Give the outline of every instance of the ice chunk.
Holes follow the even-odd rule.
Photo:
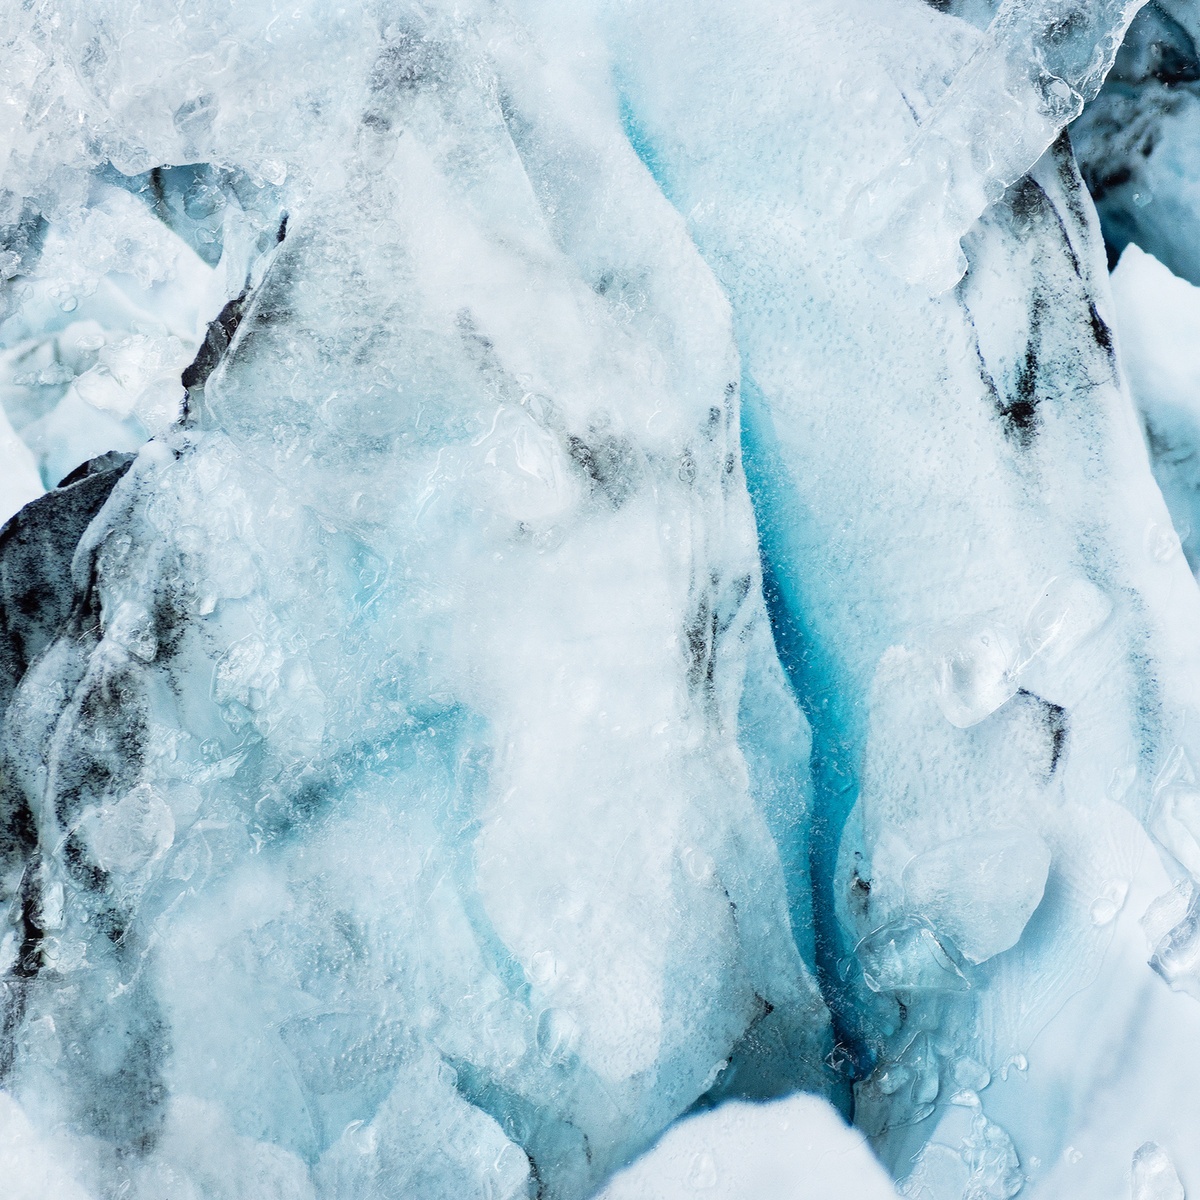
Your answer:
[[[1155,0],[1143,7],[1130,27],[1104,88],[1071,129],[1071,135],[1099,215],[1111,259],[1115,261],[1131,244],[1152,255],[1180,277],[1200,286],[1200,237],[1197,233],[1197,218],[1200,213],[1200,138],[1196,116],[1200,111],[1200,22],[1194,5],[1185,0]]]
[[[1143,922],[1153,950],[1149,965],[1174,989],[1186,992],[1200,1000],[1200,893],[1190,881],[1185,881],[1158,899],[1146,912]]]
[[[817,782],[811,858],[823,970],[861,1069],[855,1112],[899,1175],[924,1135],[907,1124],[923,1109],[898,1070],[917,1033],[954,1030],[930,1045],[938,1073],[967,1053],[995,1077],[1020,1053],[1039,1097],[1066,1096],[1051,1123],[1014,1101],[1003,1121],[1014,1143],[1053,1161],[1089,1119],[1087,1090],[1070,1083],[1110,1060],[1108,1052],[1063,1005],[1093,978],[1122,919],[1096,925],[1091,907],[1111,881],[1131,878],[1129,828],[1102,798],[1116,774],[1130,812],[1145,816],[1154,777],[1195,716],[1200,605],[1182,557],[1155,559],[1145,532],[1169,526],[1118,368],[1102,241],[1061,125],[1100,78],[1132,5],[1008,5],[983,42],[964,24],[919,4],[878,7],[814,2],[789,9],[751,4],[730,15],[657,5],[626,35],[620,80],[631,136],[730,295],[746,372],[746,455],[785,662],[813,720]],[[912,917],[902,879],[907,861],[963,836],[1015,826],[1054,852],[1054,872],[1031,871],[1020,901],[1039,910],[978,947],[1011,946],[973,966],[958,949],[971,989],[873,990],[852,951],[882,929],[885,954],[902,963],[899,921]],[[859,241],[843,238],[839,217],[863,180],[898,179],[902,140],[929,151],[910,160],[911,191],[879,192],[876,250],[954,280],[958,244],[969,267],[957,288],[932,298],[926,285],[907,288]],[[1045,1028],[1058,1029],[1072,1054],[1030,1053]],[[948,196],[946,211],[968,196],[940,232],[920,215]],[[963,191],[925,187],[929,162]],[[729,103],[735,87],[769,123]],[[1123,1009],[1112,1029],[1119,1042],[1135,1023]],[[892,237],[913,214],[913,241]],[[1068,85],[1052,121],[1055,81]],[[1004,639],[974,646],[985,627]],[[1149,718],[1144,691],[1163,698]],[[962,1088],[936,1090],[935,1107]],[[938,635],[969,626],[945,647]],[[992,1082],[982,1102],[1001,1105]]]
[[[72,229],[109,271],[108,232],[158,209],[176,250],[173,163],[196,152],[234,167],[194,172],[224,194],[222,245],[237,283],[186,370],[187,415],[143,446],[77,543],[41,652],[23,661],[4,725],[5,795],[22,833],[3,879],[11,905],[12,1089],[40,1112],[105,1148],[91,1169],[97,1190],[114,1190],[114,1154],[138,1156],[145,1194],[172,1171],[202,1194],[214,1186],[179,1113],[209,1112],[197,1140],[234,1143],[294,1190],[330,1194],[583,1198],[699,1100],[828,1088],[829,1016],[803,954],[814,948],[807,877],[809,733],[775,657],[739,448],[739,361],[726,302],[675,213],[628,144],[610,94],[551,39],[534,49],[498,9],[463,26],[448,7],[400,13],[388,24],[301,5],[267,39],[262,11],[250,5],[216,41],[239,65],[218,70],[192,33],[121,9],[79,11],[65,46],[36,31],[70,65],[77,38],[119,32],[128,54],[86,54],[87,112],[113,166],[162,183],[161,206],[87,173],[89,196],[41,265],[67,275]],[[172,362],[171,329],[132,329],[99,345],[93,326],[71,395],[135,415]],[[159,262],[116,240],[110,250],[156,282]],[[235,218],[279,200],[289,213],[266,229]],[[247,178],[273,200],[236,198]]]
[[[1017,648],[1002,630],[988,627],[964,638],[941,655],[937,663],[937,697],[946,718],[958,728],[969,728],[993,713],[1016,693],[1018,686],[1016,676]]]
[[[899,1194],[911,1200],[1007,1200],[1021,1191],[1025,1181],[1015,1149],[1007,1133],[980,1113],[976,1113],[969,1132],[956,1147],[935,1140],[923,1147],[910,1174],[899,1185]]]
[[[19,434],[34,453],[44,484],[52,486],[86,460],[108,451],[131,451],[179,418],[185,395],[179,376],[196,354],[206,323],[221,306],[223,279],[128,192],[114,184],[95,182],[91,205],[76,219],[45,223],[35,254],[28,255],[13,313],[0,327],[0,398]]]
[[[903,884],[908,903],[941,934],[948,937],[968,961],[979,964],[1015,945],[1043,896],[1051,863],[1051,852],[1045,842],[1031,830],[992,830],[958,838],[914,857],[904,869]]]
[[[954,948],[931,924],[920,918],[905,918],[884,925],[862,940],[855,949],[868,987],[873,991],[892,990],[906,992],[932,990],[961,991],[970,987],[969,981],[955,960]]]
[[[1056,577],[1048,581],[1027,615],[1022,633],[1019,671],[1041,656],[1043,661],[1052,665],[1060,663],[1101,628],[1112,612],[1112,602],[1095,584],[1083,578]]]
[[[1135,1151],[1132,1162],[1131,1200],[1184,1200],[1185,1192],[1170,1157],[1161,1146],[1153,1142],[1146,1142]]]

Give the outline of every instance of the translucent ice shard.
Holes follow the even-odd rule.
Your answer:
[[[1134,1154],[1132,1164],[1132,1177],[1131,1192],[1132,1200],[1184,1200],[1184,1190],[1169,1156],[1161,1146],[1152,1142],[1146,1142]]]
[[[218,275],[125,189],[99,178],[92,183],[88,208],[46,222],[10,284],[12,314],[0,324],[0,398],[11,422],[34,457],[44,485],[52,487],[82,463],[106,451],[135,451],[149,436],[170,426],[179,417],[184,397],[179,375],[194,357],[206,324],[220,306]]]
[[[965,1200],[1008,1200],[1022,1190],[1024,1179],[1013,1144],[1004,1130],[977,1112],[968,1132],[956,1146],[934,1140],[923,1148],[911,1172],[899,1185],[899,1194],[909,1200],[944,1200],[949,1197]]]
[[[1186,992],[1200,999],[1200,896],[1195,885],[1189,880],[1179,884],[1158,898],[1146,911],[1142,923],[1152,948],[1150,966],[1174,989]]]
[[[986,626],[963,636],[947,635],[948,646],[937,658],[937,693],[940,706],[947,719],[959,728],[969,728],[993,713],[1016,694],[1018,686],[1016,676],[1017,648],[1002,630]]]
[[[846,220],[846,231],[864,240],[905,279],[940,292],[954,285],[968,268],[959,242],[981,214],[1029,170],[1100,88],[1130,22],[1146,0],[1004,0],[978,46],[928,114],[923,116],[903,152],[851,198]]]
[[[916,918],[906,918],[885,924],[862,940],[855,948],[855,954],[861,964],[867,986],[876,992],[887,990],[906,993],[944,990],[955,991],[967,989],[970,985],[956,961],[953,947],[938,937],[936,930],[929,922]]]

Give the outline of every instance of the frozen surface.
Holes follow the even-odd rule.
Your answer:
[[[43,0],[4,12],[0,275],[0,694],[0,1172],[18,1195],[165,1200],[891,1196],[938,1200],[1173,1198],[1200,1185],[1200,741],[1200,591],[1193,576],[1200,390],[1191,147],[1195,12],[1183,4],[864,0],[687,2],[246,4]]]

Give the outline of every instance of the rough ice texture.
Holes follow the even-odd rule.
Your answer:
[[[1173,3],[1137,3],[691,2],[246,4],[36,0],[0,15],[6,65],[0,124],[1,401],[0,699],[0,1002],[0,1172],[22,1197],[411,1198],[890,1195],[863,1137],[905,1197],[944,1200],[1172,1195],[1200,1172],[1193,1079],[1200,1052],[1200,592],[1192,575],[1197,324],[1193,267],[1190,10]],[[1155,221],[1135,196],[1134,158],[1183,217]],[[1083,175],[1064,130],[1117,57],[1113,76],[1079,123]]]

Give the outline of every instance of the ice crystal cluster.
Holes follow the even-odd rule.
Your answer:
[[[0,7],[0,1029],[0,1194],[16,1200],[922,1200],[1179,1200],[1200,1185],[1200,541],[1200,4],[1175,0],[10,0]]]

